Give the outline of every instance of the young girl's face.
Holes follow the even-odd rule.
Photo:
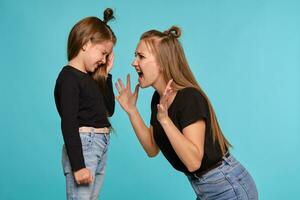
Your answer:
[[[151,86],[155,87],[155,83],[156,85],[162,77],[162,74],[159,66],[157,63],[154,55],[150,50],[146,43],[142,40],[141,40],[138,45],[135,52],[135,58],[132,63],[132,65],[135,69],[139,76],[138,81],[141,88],[145,88]]]
[[[100,43],[98,43],[94,44],[89,41],[84,47],[84,53],[83,60],[86,72],[94,72],[100,65],[105,64],[106,64],[108,55],[112,52],[113,48],[113,42],[111,41],[107,41]]]

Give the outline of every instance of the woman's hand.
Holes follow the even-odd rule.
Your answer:
[[[172,82],[173,80],[171,79],[168,83],[162,97],[161,96],[160,101],[158,105],[157,106],[158,111],[157,112],[157,120],[161,123],[162,123],[169,118],[168,113],[168,109],[170,105],[168,101],[169,101],[170,96],[173,91],[171,87]]]
[[[139,86],[138,84],[136,85],[134,93],[131,92],[130,76],[128,73],[127,77],[127,81],[126,88],[124,85],[121,79],[118,79],[118,83],[115,83],[116,88],[119,94],[119,96],[116,96],[116,98],[119,103],[124,110],[129,114],[136,109],[136,104],[138,96]]]
[[[75,172],[74,171],[74,176],[75,180],[78,185],[83,184],[88,184],[92,183],[93,179],[93,177],[89,169],[85,168],[83,168],[79,170]]]

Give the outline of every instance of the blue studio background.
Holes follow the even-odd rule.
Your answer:
[[[175,24],[181,27],[183,32],[180,39],[193,72],[213,103],[221,126],[225,134],[234,146],[232,152],[251,173],[257,183],[260,199],[265,200],[300,199],[300,162],[299,158],[300,138],[300,6],[299,0],[189,0],[185,1],[161,0],[144,1],[98,0],[83,1],[75,0],[28,1],[0,0],[0,32],[1,38],[0,121],[1,125],[0,156],[0,200],[33,199],[45,200],[65,199],[65,184],[61,166],[61,147],[63,142],[60,130],[60,120],[54,104],[53,91],[56,78],[63,65],[66,64],[66,48],[68,33],[76,22],[86,16],[101,16],[106,7],[114,8],[116,20],[109,23],[119,39],[115,48],[115,64],[112,71],[114,83],[119,76],[124,80],[128,72],[132,75],[133,83],[137,83],[137,76],[130,64],[133,59],[136,45],[141,34],[150,29],[164,30]],[[106,176],[101,196],[105,200],[125,199],[160,200],[169,200],[196,199],[193,191],[186,178],[171,168],[160,152],[158,157],[148,159],[137,140],[126,115],[116,103],[116,111],[111,120],[116,132],[112,137]],[[140,90],[138,109],[148,125],[150,120],[150,101],[154,89]]]

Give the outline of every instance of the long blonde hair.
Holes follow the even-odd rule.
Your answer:
[[[140,40],[145,42],[153,53],[157,61],[159,66],[162,68],[164,79],[166,82],[173,79],[172,87],[175,92],[184,88],[191,87],[196,88],[204,97],[208,103],[212,133],[213,141],[219,145],[223,155],[231,145],[228,141],[224,136],[221,130],[217,120],[216,115],[212,106],[207,96],[201,88],[197,82],[189,66],[187,61],[182,47],[178,39],[181,34],[180,28],[176,26],[172,26],[171,28],[163,32],[155,30],[151,30],[146,32],[141,36]]]

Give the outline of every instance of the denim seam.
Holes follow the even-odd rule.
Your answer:
[[[237,192],[235,187],[234,186],[234,185],[228,176],[221,170],[221,172],[224,176],[227,181],[229,182],[232,187],[235,194],[238,200],[239,198],[240,200],[240,197]]]

